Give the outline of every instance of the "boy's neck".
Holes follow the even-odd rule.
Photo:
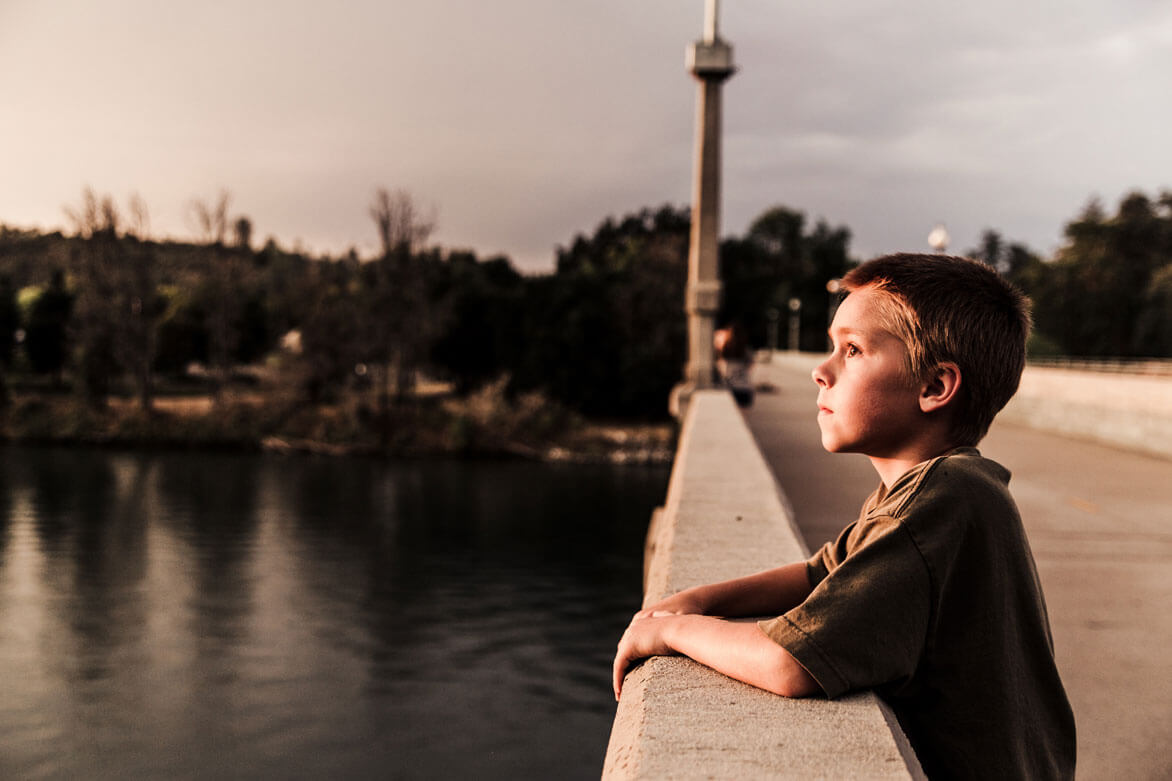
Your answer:
[[[909,443],[905,448],[894,454],[882,456],[867,455],[886,489],[890,489],[891,485],[901,476],[917,465],[955,449],[956,444],[947,439],[934,437],[921,442]]]

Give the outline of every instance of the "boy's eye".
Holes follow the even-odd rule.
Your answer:
[[[856,345],[852,344],[847,344],[846,346],[845,353],[847,357],[853,357],[860,354],[861,352]]]

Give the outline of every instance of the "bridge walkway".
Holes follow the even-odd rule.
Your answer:
[[[1080,778],[1172,778],[1172,652],[1172,461],[998,422],[979,448],[1014,473],[1010,486],[1020,506],[1048,602],[1058,662],[1077,719]],[[755,368],[755,381],[774,384],[776,392],[758,393],[754,405],[744,412],[747,423],[793,509],[797,523],[811,550],[832,537],[857,514],[861,501],[879,482],[865,456],[827,454],[821,447],[815,416],[816,388],[808,375],[813,361],[807,356],[781,357]]]

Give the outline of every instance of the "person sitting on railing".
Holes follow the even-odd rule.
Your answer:
[[[720,381],[730,389],[737,404],[742,407],[749,407],[754,399],[754,391],[751,380],[752,356],[746,335],[742,326],[738,322],[715,331],[713,342],[717,371]]]
[[[808,560],[730,581],[685,590],[638,611],[619,643],[612,672],[616,699],[631,663],[651,655],[682,654],[739,680],[791,698],[872,689],[891,706],[928,776],[941,778],[1072,779],[1076,747],[1074,718],[1054,661],[1053,644],[1042,591],[1018,510],[1008,490],[1009,471],[980,455],[975,447],[1019,384],[1030,322],[1027,299],[985,265],[970,260],[936,255],[894,255],[871,260],[847,274],[842,283],[850,293],[837,310],[830,331],[833,352],[814,370],[822,441],[827,451],[866,453],[882,481],[855,522]],[[748,624],[717,617],[778,616]]]

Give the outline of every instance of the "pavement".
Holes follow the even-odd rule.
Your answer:
[[[1047,599],[1058,665],[1074,711],[1078,732],[1078,778],[1172,779],[1172,582],[1172,461],[997,421],[980,447],[983,454],[1003,464],[1014,474],[1009,487],[1018,501]],[[759,392],[744,417],[788,501],[807,545],[814,550],[856,517],[862,500],[879,484],[877,476],[864,456],[829,454],[822,449],[816,419],[816,387],[808,375],[812,362],[808,359],[757,364],[754,380],[774,386],[773,392]]]

